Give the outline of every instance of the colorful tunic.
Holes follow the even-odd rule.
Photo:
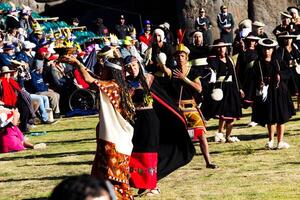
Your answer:
[[[114,186],[117,198],[121,200],[133,199],[129,184],[129,162],[131,153],[133,146],[131,141],[133,134],[133,128],[128,121],[127,122],[121,114],[119,90],[118,86],[115,82],[111,81],[103,84],[95,80],[95,84],[99,87],[100,98],[99,109],[99,122],[97,129],[97,149],[92,169],[92,175],[98,178],[104,178],[109,179]]]

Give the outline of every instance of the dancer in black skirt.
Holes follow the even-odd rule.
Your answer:
[[[225,43],[223,40],[219,39],[214,41],[214,45],[212,45],[215,54],[207,59],[210,67],[215,71],[216,75],[216,82],[211,85],[212,89],[221,88],[223,95],[218,97],[224,96],[218,99],[214,98],[211,92],[207,92],[204,98],[205,99],[201,107],[204,115],[208,119],[213,117],[219,119],[219,123],[218,132],[215,138],[216,142],[222,142],[226,140],[226,142],[237,142],[240,140],[236,137],[231,137],[232,130],[235,119],[239,119],[242,115],[241,106],[241,100],[240,96],[244,96],[243,92],[240,88],[235,71],[235,67],[233,62],[226,52],[227,48],[226,47],[232,45],[229,43]],[[226,138],[223,137],[224,127],[226,127]]]
[[[144,75],[137,59],[133,56],[128,56],[125,58],[125,62],[126,71],[130,74],[126,77],[128,85],[136,111],[134,127],[134,133],[132,141],[133,143],[133,151],[130,160],[130,171],[131,175],[130,182],[131,186],[140,189],[138,193],[141,194],[148,188],[148,194],[159,194],[159,191],[157,187],[157,170],[158,156],[159,132],[159,121],[152,105],[153,101],[150,92],[149,86],[153,76],[149,74]]]
[[[276,58],[274,50],[277,45],[276,41],[269,39],[259,39],[259,44],[262,48],[262,52],[259,52],[259,58],[254,64],[254,74],[253,79],[257,93],[253,106],[253,112],[252,116],[253,120],[263,126],[267,125],[268,130],[269,140],[266,145],[266,148],[270,149],[274,148],[274,134],[277,130],[277,137],[278,143],[277,148],[280,149],[289,147],[288,143],[283,141],[283,137],[285,129],[285,124],[291,117],[294,113],[294,108],[293,104],[287,85],[287,81],[290,77],[290,70],[285,68],[281,66]]]
[[[279,47],[276,52],[277,53],[277,57],[281,65],[286,68],[290,70],[291,77],[288,81],[288,87],[290,91],[291,95],[295,95],[298,96],[297,107],[299,111],[300,105],[300,98],[299,94],[300,82],[300,65],[297,63],[300,63],[300,52],[297,45],[293,43],[297,37],[297,35],[291,35],[287,32],[285,32],[285,33],[278,36],[278,39]]]
[[[245,50],[239,53],[236,66],[238,79],[240,80],[245,96],[242,103],[243,107],[243,108],[247,108],[252,105],[254,97],[255,97],[255,93],[253,89],[253,84],[248,83],[253,81],[249,75],[249,72],[252,71],[253,66],[255,61],[258,57],[257,50],[257,45],[260,38],[251,34],[249,34],[244,40],[245,46]],[[252,121],[247,125],[250,127],[256,126],[258,124]]]

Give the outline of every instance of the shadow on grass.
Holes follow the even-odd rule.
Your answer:
[[[47,131],[47,133],[62,132],[71,132],[84,131],[91,130],[95,130],[95,128],[77,128],[73,129],[67,129],[55,130],[51,130]]]
[[[93,161],[83,161],[81,162],[62,162],[47,164],[29,164],[21,165],[22,167],[33,166],[47,166],[62,165],[92,165]]]
[[[300,165],[300,162],[288,162],[286,163],[282,163],[285,164],[289,164],[296,165]]]
[[[49,144],[54,144],[58,143],[61,144],[65,144],[79,142],[92,141],[96,141],[96,138],[87,138],[83,139],[69,140],[54,141],[50,141],[46,143]]]
[[[29,178],[13,179],[1,180],[1,182],[14,182],[29,181],[36,181],[51,180],[62,180],[67,178],[70,176],[54,176],[50,177],[45,177],[33,178]]]
[[[47,200],[49,198],[45,197],[40,197],[38,198],[27,198],[22,200]]]
[[[95,151],[79,151],[75,152],[64,152],[58,153],[46,154],[34,155],[22,156],[10,157],[4,158],[0,158],[0,161],[10,161],[22,159],[27,159],[44,158],[49,158],[64,157],[74,155],[94,155],[95,153]]]
[[[236,123],[238,124],[234,124],[234,128],[240,129],[243,128],[249,128],[248,125],[248,123],[238,123],[240,124]],[[207,131],[213,131],[217,132],[218,130],[218,125],[213,125],[215,126],[210,126],[206,127]]]
[[[234,136],[239,138],[242,141],[259,140],[258,139],[268,138],[268,137],[267,133],[258,133],[260,134],[245,135],[246,134],[234,135]],[[210,142],[214,142],[214,136],[209,136],[211,137],[207,137],[207,141]]]

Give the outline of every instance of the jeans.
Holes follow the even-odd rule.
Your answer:
[[[46,109],[49,109],[50,108],[49,103],[49,99],[48,97],[44,95],[30,94],[31,99],[35,101],[38,101],[39,103],[39,111],[43,122],[44,120],[44,122],[48,121],[48,115]]]

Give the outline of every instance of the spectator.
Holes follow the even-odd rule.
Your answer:
[[[116,200],[116,197],[113,190],[111,183],[102,179],[96,179],[89,175],[87,175],[83,174],[85,175],[74,176],[67,178],[61,182],[54,188],[50,197],[49,196],[49,200],[86,200],[90,199],[90,200],[94,199],[109,200]]]
[[[115,28],[116,34],[119,39],[125,39],[126,36],[129,35],[129,26],[124,22],[126,22],[125,19],[124,15],[121,15],[119,20],[120,20],[118,25],[115,26]]]
[[[36,69],[31,72],[31,77],[32,77],[31,81],[33,92],[34,93],[41,95],[43,95],[48,96],[48,97],[50,101],[50,107],[53,109],[54,113],[54,118],[59,118],[60,116],[60,110],[59,105],[60,95],[47,87],[49,86],[44,82],[43,75],[43,62],[37,62],[35,68]]]
[[[106,26],[105,26],[102,18],[97,18],[92,27],[92,31],[96,33],[97,35],[104,36],[109,36],[109,32]]]
[[[15,58],[15,46],[11,44],[5,44],[3,48],[3,52],[4,51],[1,55],[0,53],[0,68],[4,66],[10,66],[12,65],[11,60],[14,60]]]
[[[209,17],[207,16],[204,8],[201,8],[199,11],[199,15],[196,19],[195,24],[195,29],[203,33],[203,45],[207,46],[211,45],[213,41],[211,29],[211,22]]]
[[[152,37],[151,36],[151,22],[149,20],[145,20],[144,22],[144,26],[143,33],[142,32],[138,38],[141,44],[141,45],[145,45],[145,47],[142,46],[142,51],[140,52],[144,52],[149,45]]]
[[[223,5],[220,8],[221,14],[220,12],[217,16],[217,21],[218,27],[220,31],[220,39],[224,40],[225,43],[233,43],[233,29],[235,24],[234,19],[231,13],[228,13],[228,9],[227,6]],[[228,46],[228,55],[231,55],[231,48],[232,47]]]
[[[20,28],[20,22],[18,16],[19,18],[19,10],[18,10],[13,6],[11,10],[10,9],[8,16],[7,14],[6,23],[6,30],[9,30],[15,28],[17,29]]]
[[[0,153],[5,153],[21,151],[27,149],[25,148],[32,149],[41,149],[46,148],[46,144],[42,143],[34,145],[27,141],[23,134],[20,130],[17,125],[19,118],[20,115],[18,111],[13,109],[11,110],[0,106]]]

